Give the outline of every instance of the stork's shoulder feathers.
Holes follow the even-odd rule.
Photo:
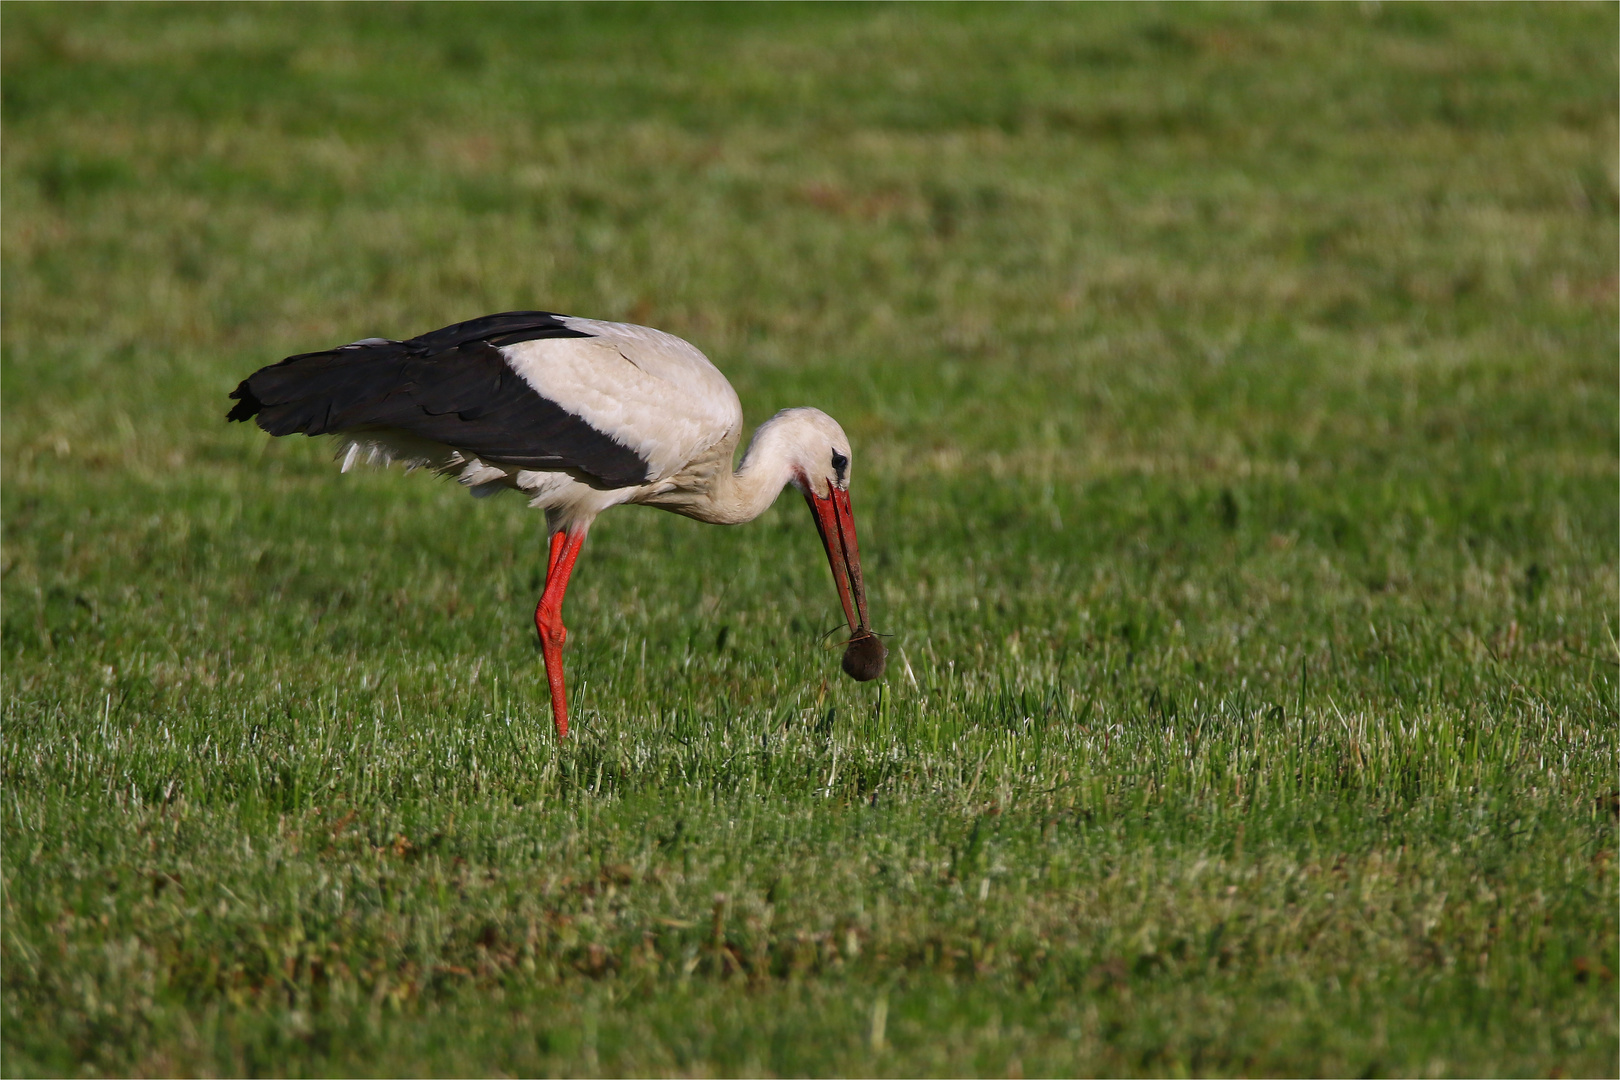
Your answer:
[[[648,482],[666,480],[709,449],[728,441],[734,446],[741,432],[743,418],[740,402],[729,383],[700,350],[675,335],[637,325],[559,316],[558,322],[584,336],[538,338],[501,346],[509,364],[538,394],[558,404],[633,451],[648,464]]]

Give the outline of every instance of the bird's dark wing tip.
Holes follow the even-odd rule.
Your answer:
[[[228,397],[237,401],[225,418],[229,422],[245,422],[257,415],[263,407],[262,403],[252,391],[249,380],[243,380]]]

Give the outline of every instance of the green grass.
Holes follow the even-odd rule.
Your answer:
[[[1616,718],[1620,399],[1616,384],[1616,9],[1612,6],[50,6],[9,3],[3,16],[3,685],[0,1029],[6,1074],[1072,1074],[1613,1075],[1617,1062]],[[890,673],[875,687],[838,676],[837,604],[810,520],[795,498],[736,530],[626,508],[594,529],[567,606],[577,738],[555,746],[530,617],[542,570],[541,520],[513,497],[475,502],[449,484],[392,470],[337,475],[328,446],[223,424],[227,391],[249,370],[294,352],[529,306],[650,323],[690,337],[733,379],[752,424],[789,404],[826,408],[855,440],[855,500],[876,622],[892,635]]]

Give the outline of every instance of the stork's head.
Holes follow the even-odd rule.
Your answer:
[[[851,633],[843,661],[844,672],[860,682],[881,676],[886,660],[886,649],[870,628],[849,489],[853,463],[849,439],[833,418],[811,407],[783,411],[777,418],[783,428],[791,463],[791,482],[804,494],[819,531]]]

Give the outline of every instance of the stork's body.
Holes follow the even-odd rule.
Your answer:
[[[427,466],[455,476],[477,496],[515,488],[546,513],[550,544],[547,579],[535,613],[559,738],[568,728],[561,650],[566,633],[560,616],[565,589],[583,541],[597,515],[615,505],[641,502],[713,524],[736,524],[758,517],[788,483],[803,491],[820,529],[853,638],[843,666],[854,678],[874,678],[883,668],[883,648],[869,629],[848,489],[851,454],[847,438],[833,419],[815,409],[786,409],[758,427],[740,467],[732,469],[743,421],[739,399],[725,378],[699,350],[678,337],[644,327],[535,312],[514,312],[463,322],[404,342],[372,338],[325,352],[300,354],[259,370],[240,384],[229,420],[255,420],[270,434],[334,435],[341,440],[344,471],[360,460]]]

